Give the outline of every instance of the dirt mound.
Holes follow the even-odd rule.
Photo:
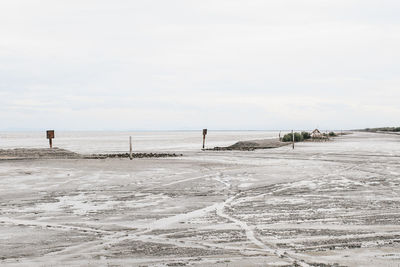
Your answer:
[[[279,147],[288,145],[289,143],[280,142],[279,139],[265,139],[261,140],[240,141],[230,146],[224,147],[216,147],[210,150],[244,150],[249,151],[247,150],[264,149],[278,148]]]
[[[252,147],[257,148],[255,147],[260,147],[260,144],[256,142],[252,141],[240,141],[228,147],[231,148],[236,148],[236,149]]]
[[[18,148],[14,149],[0,149],[0,159],[4,160],[21,159],[78,159],[83,157],[78,154],[64,149],[56,148],[51,148],[53,149],[47,148],[46,149],[40,148]]]

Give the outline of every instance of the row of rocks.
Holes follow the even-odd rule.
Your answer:
[[[134,158],[153,158],[170,157],[174,157],[183,156],[182,154],[170,153],[133,153],[132,156]],[[129,153],[119,153],[117,154],[95,154],[87,156],[86,156],[83,158],[90,159],[96,159],[115,158],[128,158],[130,157]]]
[[[102,154],[82,155],[68,150],[57,148],[48,148],[44,149],[40,148],[18,148],[14,149],[0,149],[0,160],[40,159],[94,159],[117,158],[129,158],[129,153],[107,154]],[[183,156],[182,154],[170,153],[134,153],[132,158],[153,158],[170,157],[174,157]]]

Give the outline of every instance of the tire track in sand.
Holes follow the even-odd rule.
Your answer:
[[[230,221],[234,223],[244,230],[246,234],[247,239],[260,248],[267,252],[282,258],[286,258],[292,261],[292,263],[297,265],[306,267],[311,266],[306,263],[296,255],[294,255],[284,250],[279,249],[272,245],[268,245],[259,240],[255,235],[254,230],[245,222],[233,217],[228,214],[224,212],[225,207],[229,205],[235,199],[239,197],[245,193],[241,192],[229,198],[224,202],[220,205],[216,207],[216,211],[217,215]]]

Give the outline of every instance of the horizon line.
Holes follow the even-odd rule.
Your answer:
[[[209,131],[227,132],[238,131],[293,131],[291,130],[298,131],[304,131],[315,130],[313,129],[305,129],[307,128],[299,129],[294,128],[292,129],[214,129],[210,128],[188,129],[168,129],[164,130],[158,129],[145,129],[141,130],[137,129],[127,129],[129,130],[123,129],[119,130],[109,129],[95,129],[97,130],[71,129],[44,128],[42,129],[0,129],[0,132],[40,132],[48,130],[52,130],[64,132],[122,132],[190,132],[203,131],[201,130],[206,129]],[[329,129],[319,128],[320,130],[327,131],[331,130],[338,131],[349,131],[362,130],[367,128],[359,129]]]

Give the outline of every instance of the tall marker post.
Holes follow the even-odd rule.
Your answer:
[[[294,132],[292,129],[292,149],[294,149],[295,145],[295,139]]]
[[[47,130],[46,135],[47,133],[47,139],[49,139],[49,145],[51,149],[52,147],[52,139],[55,137],[54,130]]]
[[[205,146],[205,141],[207,133],[207,129],[203,129],[203,143],[202,147],[204,150]]]
[[[132,148],[132,138],[130,135],[129,139],[130,149],[130,154],[129,155],[131,161],[133,159]]]

